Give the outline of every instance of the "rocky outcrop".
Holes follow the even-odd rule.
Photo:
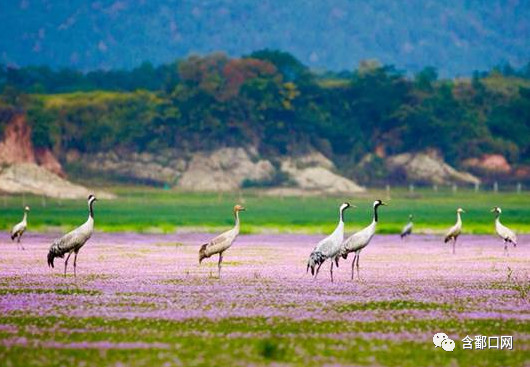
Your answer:
[[[84,199],[90,194],[95,192],[82,186],[74,184],[49,171],[45,168],[32,163],[18,163],[9,166],[0,171],[0,191],[12,194],[17,193],[26,193],[64,199]],[[105,192],[95,191],[96,196],[100,198],[107,199],[113,198],[115,196]]]
[[[186,190],[195,191],[229,191],[240,188],[245,180],[260,181],[271,180],[275,170],[272,164],[267,160],[262,160],[257,158],[257,154],[250,149],[236,148],[223,148],[210,153],[198,153],[194,155],[188,165],[186,170],[178,182],[178,187]]]
[[[3,138],[0,144],[0,177],[0,191],[11,194],[26,193],[57,198],[72,199],[85,198],[92,192],[85,187],[73,184],[64,179],[65,175],[60,163],[48,148],[34,148],[31,138],[31,129],[26,120],[26,116],[21,113],[14,113],[10,118],[3,133]],[[113,195],[103,192],[97,192],[101,198],[112,198]]]
[[[138,153],[120,154],[113,152],[86,155],[81,158],[82,164],[92,171],[109,173],[127,179],[153,182],[181,188],[188,191],[228,191],[240,188],[244,180],[265,181],[271,178],[275,169],[269,161],[257,159],[257,155],[252,149],[234,148],[223,148],[212,152],[201,152],[193,154],[188,157],[179,155],[176,150],[170,150],[162,151],[156,154],[148,153]],[[75,161],[80,158],[75,152],[68,152],[67,160]]]
[[[521,179],[526,181],[526,180],[530,181],[530,165],[522,165],[518,167],[517,168],[514,173],[514,177],[517,179]]]
[[[260,158],[256,150],[251,147],[244,148],[223,148],[210,152],[199,152],[186,156],[179,155],[177,150],[166,150],[157,154],[145,153],[138,153],[120,154],[112,152],[81,156],[78,152],[68,152],[66,159],[70,162],[79,161],[91,171],[109,173],[133,180],[146,180],[176,187],[188,191],[230,191],[240,189],[246,181],[258,187],[263,183],[268,186],[278,172],[282,171],[294,185],[297,190],[310,190],[331,193],[352,193],[365,191],[362,187],[334,172],[335,168],[333,163],[320,153],[315,152],[295,157],[285,157],[280,160],[279,170],[268,160]]]
[[[433,151],[417,153],[405,153],[392,156],[386,158],[386,165],[389,172],[393,173],[397,171],[402,171],[406,176],[407,181],[412,182],[438,184],[465,183],[475,184],[480,183],[480,179],[466,172],[462,172],[458,171],[446,163],[438,153]]]
[[[62,177],[66,177],[61,165],[49,149],[44,148],[34,149],[31,139],[31,129],[27,122],[25,114],[14,114],[6,126],[3,135],[3,139],[0,143],[0,165],[8,165],[24,163],[37,164]]]
[[[512,168],[507,161],[505,157],[499,154],[485,154],[479,158],[470,158],[463,161],[462,164],[466,168],[475,170],[481,172],[487,173],[502,174],[506,174],[511,172]]]
[[[63,178],[67,177],[66,176],[60,163],[51,151],[50,149],[44,148],[36,148],[35,151],[35,158],[36,162],[39,166],[43,167],[49,171]]]
[[[297,187],[306,190],[317,190],[323,192],[332,194],[337,193],[359,193],[366,190],[354,182],[333,172],[334,168],[334,164],[328,159],[320,153],[315,152],[306,155],[297,157],[290,157],[283,160],[281,164],[281,170],[288,174]]]
[[[26,121],[25,115],[19,114],[15,114],[7,125],[3,133],[4,137],[0,144],[0,164],[7,165],[19,163],[36,163],[35,154],[31,140],[31,130]]]
[[[80,160],[85,167],[92,171],[98,172],[111,173],[112,175],[129,179],[151,182],[162,184],[176,185],[186,168],[187,164],[186,160],[177,156],[174,152],[167,150],[157,154],[147,153],[123,153],[119,154],[115,152],[100,153],[93,155],[84,155]],[[80,154],[74,151],[69,151],[66,156],[67,162],[74,162],[80,159]]]

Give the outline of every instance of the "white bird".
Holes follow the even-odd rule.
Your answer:
[[[239,205],[235,205],[233,209],[233,213],[235,218],[235,224],[233,228],[221,234],[210,241],[209,243],[202,245],[199,251],[199,265],[203,259],[208,258],[215,254],[219,254],[218,267],[218,273],[220,279],[221,269],[221,265],[223,258],[223,253],[232,245],[239,233],[240,227],[239,212],[247,210],[243,206]]]
[[[454,226],[451,227],[448,231],[444,239],[444,243],[451,241],[449,240],[453,240],[453,246],[452,253],[455,254],[455,247],[458,236],[461,234],[462,225],[461,214],[466,212],[461,208],[457,208],[457,220]]]
[[[515,248],[517,245],[517,238],[514,232],[500,222],[500,215],[502,212],[500,207],[495,207],[490,211],[495,213],[495,230],[498,236],[504,240],[504,245],[505,255],[508,255],[508,243],[512,243]]]
[[[409,216],[409,221],[403,228],[400,235],[401,239],[402,239],[411,234],[412,233],[413,225],[413,216],[411,213]]]
[[[24,251],[24,248],[22,244],[20,244],[21,238],[25,231],[27,227],[27,217],[28,213],[30,210],[29,206],[25,206],[24,211],[23,217],[22,221],[15,225],[12,229],[10,233],[11,239],[13,242],[17,237],[17,247],[19,243],[21,247]]]
[[[320,268],[326,259],[331,259],[330,272],[331,282],[333,282],[333,264],[334,260],[338,264],[338,257],[344,237],[344,220],[343,216],[344,210],[352,206],[346,202],[339,207],[339,222],[332,234],[319,242],[311,253],[307,265],[307,271],[311,268],[311,274],[316,278]]]
[[[62,237],[54,241],[49,250],[47,257],[48,265],[53,268],[54,266],[54,258],[56,257],[63,258],[65,254],[69,253],[64,264],[64,275],[66,276],[68,261],[72,253],[74,253],[74,276],[76,276],[76,261],[78,253],[81,248],[90,238],[93,233],[94,227],[93,203],[97,200],[94,195],[89,195],[88,198],[89,216],[86,222],[77,228],[68,233]]]
[[[354,258],[352,262],[352,269],[351,278],[353,281],[354,273],[354,269],[355,263],[357,266],[357,274],[360,279],[359,270],[359,259],[361,250],[366,247],[374,236],[378,220],[378,215],[377,210],[380,205],[388,205],[380,200],[376,200],[373,204],[373,219],[371,224],[360,231],[354,234],[344,241],[341,246],[340,255],[346,260],[349,253],[354,252],[355,254]]]

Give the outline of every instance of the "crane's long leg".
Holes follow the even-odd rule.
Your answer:
[[[25,249],[23,245],[20,241],[21,241],[21,238],[23,234],[23,232],[19,234],[17,241],[19,243],[22,250],[26,250]]]
[[[321,262],[318,266],[315,273],[314,279],[316,279],[318,275],[320,267],[322,266],[323,262]]]
[[[70,252],[67,257],[65,261],[64,274],[65,277],[66,275],[68,261],[71,255],[71,252]]]
[[[452,254],[455,254],[455,249],[457,238],[458,237],[454,237],[453,239],[453,243]]]
[[[220,280],[221,274],[221,265],[223,257],[222,253],[223,252],[219,253],[218,270],[218,274]]]
[[[352,263],[351,279],[352,281],[354,278],[354,269],[355,263],[357,256],[357,251],[354,255],[354,257]]]
[[[333,258],[331,261],[330,270],[330,275],[331,281],[333,284],[333,267],[334,263],[333,262]]]
[[[73,263],[74,269],[74,277],[76,277],[76,263],[78,252],[76,251],[74,255],[74,265]]]
[[[508,251],[508,244],[505,240],[504,245],[504,254],[505,256],[509,256]]]
[[[358,276],[358,280],[360,280],[360,275],[359,264],[360,254],[361,253],[357,254],[356,259],[357,272]]]

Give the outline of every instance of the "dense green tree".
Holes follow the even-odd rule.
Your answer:
[[[390,66],[370,60],[361,63],[357,71],[314,73],[287,52],[263,50],[242,58],[231,58],[221,53],[192,57],[159,67],[146,63],[132,70],[93,71],[86,74],[70,69],[56,70],[45,67],[11,68],[0,65],[0,117],[3,125],[15,111],[26,110],[33,129],[33,141],[36,147],[51,147],[59,153],[73,149],[91,153],[108,150],[156,151],[168,148],[186,152],[229,146],[256,146],[262,154],[273,158],[280,154],[294,154],[317,148],[354,175],[358,162],[375,152],[396,153],[436,148],[450,163],[457,165],[468,157],[478,157],[485,153],[502,153],[513,163],[528,163],[530,159],[530,84],[525,77],[529,67],[518,69],[503,67],[488,72],[476,73],[469,79],[439,79],[435,68],[425,68],[412,78]],[[384,166],[380,160],[372,159],[371,164],[378,179],[384,177]]]

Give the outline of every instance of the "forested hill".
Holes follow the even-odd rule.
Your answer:
[[[26,111],[33,131],[32,141],[36,147],[51,148],[61,160],[71,150],[81,154],[116,151],[153,152],[173,150],[183,154],[225,147],[254,147],[261,156],[268,158],[301,153],[315,148],[334,161],[343,174],[368,182],[385,172],[377,158],[362,169],[357,165],[373,153],[380,157],[407,152],[418,152],[435,149],[451,164],[459,168],[468,158],[480,158],[485,154],[500,154],[514,167],[529,165],[530,157],[530,67],[517,70],[507,66],[464,79],[439,79],[434,68],[427,68],[411,77],[390,66],[365,61],[357,70],[346,73],[314,73],[290,54],[278,51],[263,50],[242,58],[230,58],[222,54],[189,58],[155,68],[148,64],[131,71],[94,72],[87,74],[65,70],[56,72],[46,68],[0,69],[1,109]]]
[[[289,1],[219,0],[214,1],[168,0],[157,1],[117,0],[88,1],[82,0],[20,0],[0,2],[0,63],[19,65],[49,65],[53,67],[74,67],[82,70],[132,68],[147,60],[156,65],[197,53],[202,55],[221,50],[236,58],[259,49],[270,48],[286,50],[310,67],[336,70],[352,70],[361,60],[374,58],[385,64],[393,64],[400,69],[417,72],[426,66],[435,66],[442,76],[470,75],[475,70],[487,70],[497,64],[508,62],[518,67],[527,62],[530,45],[530,7],[527,1],[494,0],[396,1],[293,0]]]

